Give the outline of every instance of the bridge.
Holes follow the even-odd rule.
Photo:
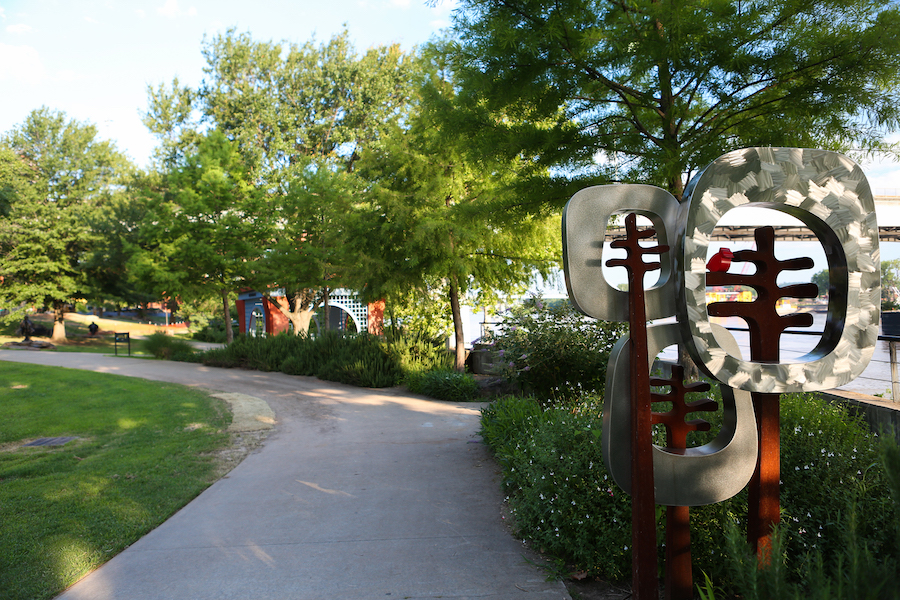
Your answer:
[[[817,237],[797,219],[774,210],[747,207],[740,210],[743,215],[739,217],[726,214],[712,233],[711,241],[753,241],[755,228],[768,225],[775,229],[776,239],[786,241],[817,241]],[[900,242],[900,196],[875,196],[875,206],[879,227],[879,237],[881,242]],[[616,225],[607,229],[607,238],[611,240],[625,236],[624,226]]]

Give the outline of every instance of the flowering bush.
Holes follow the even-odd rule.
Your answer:
[[[627,330],[627,325],[595,320],[580,314],[566,301],[546,302],[539,297],[533,297],[511,311],[504,321],[499,332],[490,337],[495,352],[494,363],[508,380],[518,385],[525,393],[533,395],[542,402],[561,400],[567,401],[586,393],[602,392],[606,377],[606,366],[612,346]]]
[[[630,572],[631,499],[614,484],[601,458],[601,412],[596,395],[564,409],[557,407],[538,412],[523,399],[506,398],[495,401],[482,415],[484,441],[490,445],[503,469],[504,484],[518,533],[541,549],[587,574],[612,580],[626,578]],[[782,399],[782,492],[782,531],[790,576],[798,578],[810,556],[829,557],[847,551],[846,517],[852,514],[857,525],[852,540],[887,566],[900,561],[900,497],[893,500],[887,481],[890,476],[879,456],[880,440],[841,406],[828,404],[814,395],[785,395]],[[705,573],[719,583],[727,582],[729,547],[724,533],[734,521],[746,525],[747,499],[745,491],[722,503],[691,508],[691,530],[694,573],[698,580]],[[660,557],[664,549],[663,507],[657,507]]]

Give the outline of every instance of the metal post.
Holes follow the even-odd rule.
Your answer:
[[[900,402],[900,377],[898,377],[897,346],[897,342],[893,341],[889,341],[890,363],[891,371],[892,393],[892,400],[895,402]]]

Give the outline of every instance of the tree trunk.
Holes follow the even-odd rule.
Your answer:
[[[265,297],[269,304],[279,310],[293,325],[295,335],[308,335],[310,323],[313,316],[318,305],[311,300],[316,296],[310,293],[304,294],[304,291],[298,291],[293,293],[293,300],[288,302],[289,306],[287,307],[268,296]]]
[[[325,286],[323,290],[323,301],[324,323],[324,331],[328,331],[330,327],[329,290],[328,286]]]
[[[65,303],[60,302],[54,305],[54,318],[52,335],[51,340],[54,343],[65,343],[67,340],[64,317],[65,317],[66,307]]]
[[[227,290],[223,290],[222,292],[224,315],[226,338],[226,344],[230,344],[233,340],[233,335],[232,320],[230,312],[229,298],[229,294]]]
[[[295,335],[309,335],[309,328],[312,317],[314,315],[314,311],[300,309],[302,310],[298,312],[289,312],[287,315],[293,325]]]
[[[458,282],[457,278],[454,274],[450,280],[449,295],[454,326],[455,343],[456,347],[455,352],[455,369],[460,372],[465,372],[465,349],[463,325],[461,315],[458,290]]]

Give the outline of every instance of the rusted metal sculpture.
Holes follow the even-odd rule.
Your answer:
[[[717,302],[707,305],[708,315],[720,317],[739,317],[748,324],[750,336],[750,356],[752,361],[778,363],[780,359],[780,337],[788,327],[810,327],[814,321],[810,313],[777,314],[777,302],[783,298],[815,298],[818,293],[818,286],[812,283],[778,287],[777,278],[784,271],[809,269],[815,266],[811,258],[798,258],[782,261],[775,257],[775,236],[772,226],[756,229],[755,236],[757,249],[736,252],[733,258],[734,262],[752,262],[757,270],[751,275],[730,274],[726,272],[712,272],[707,275],[707,286],[739,286],[753,288],[757,297],[751,302]],[[767,561],[771,529],[779,522],[780,508],[779,492],[780,470],[780,393],[752,393],[754,408],[757,419],[759,446],[758,464],[748,491],[748,539],[753,550]]]
[[[632,536],[632,576],[634,597],[639,599],[658,596],[656,581],[657,566],[654,485],[653,475],[651,399],[646,328],[647,322],[644,301],[644,274],[660,269],[660,262],[646,263],[643,259],[644,255],[665,253],[670,249],[665,245],[646,247],[640,245],[640,241],[656,236],[656,231],[651,228],[639,231],[636,224],[636,215],[632,213],[626,217],[626,237],[611,244],[612,248],[620,248],[626,250],[626,258],[607,261],[609,266],[621,266],[627,269],[629,290],[629,337],[631,341],[631,454]]]
[[[672,365],[671,376],[666,378],[657,377],[649,379],[652,387],[670,387],[667,394],[651,393],[651,401],[672,403],[671,409],[665,413],[653,412],[651,416],[653,424],[662,424],[666,432],[665,450],[675,453],[687,450],[687,435],[693,431],[710,431],[710,423],[701,419],[688,419],[689,415],[698,412],[715,412],[718,408],[718,403],[708,399],[689,402],[687,397],[688,393],[707,392],[712,387],[706,382],[685,383],[684,368],[680,365]],[[666,553],[665,590],[667,599],[690,599],[693,595],[693,583],[690,546],[689,506],[668,506],[666,510]]]

